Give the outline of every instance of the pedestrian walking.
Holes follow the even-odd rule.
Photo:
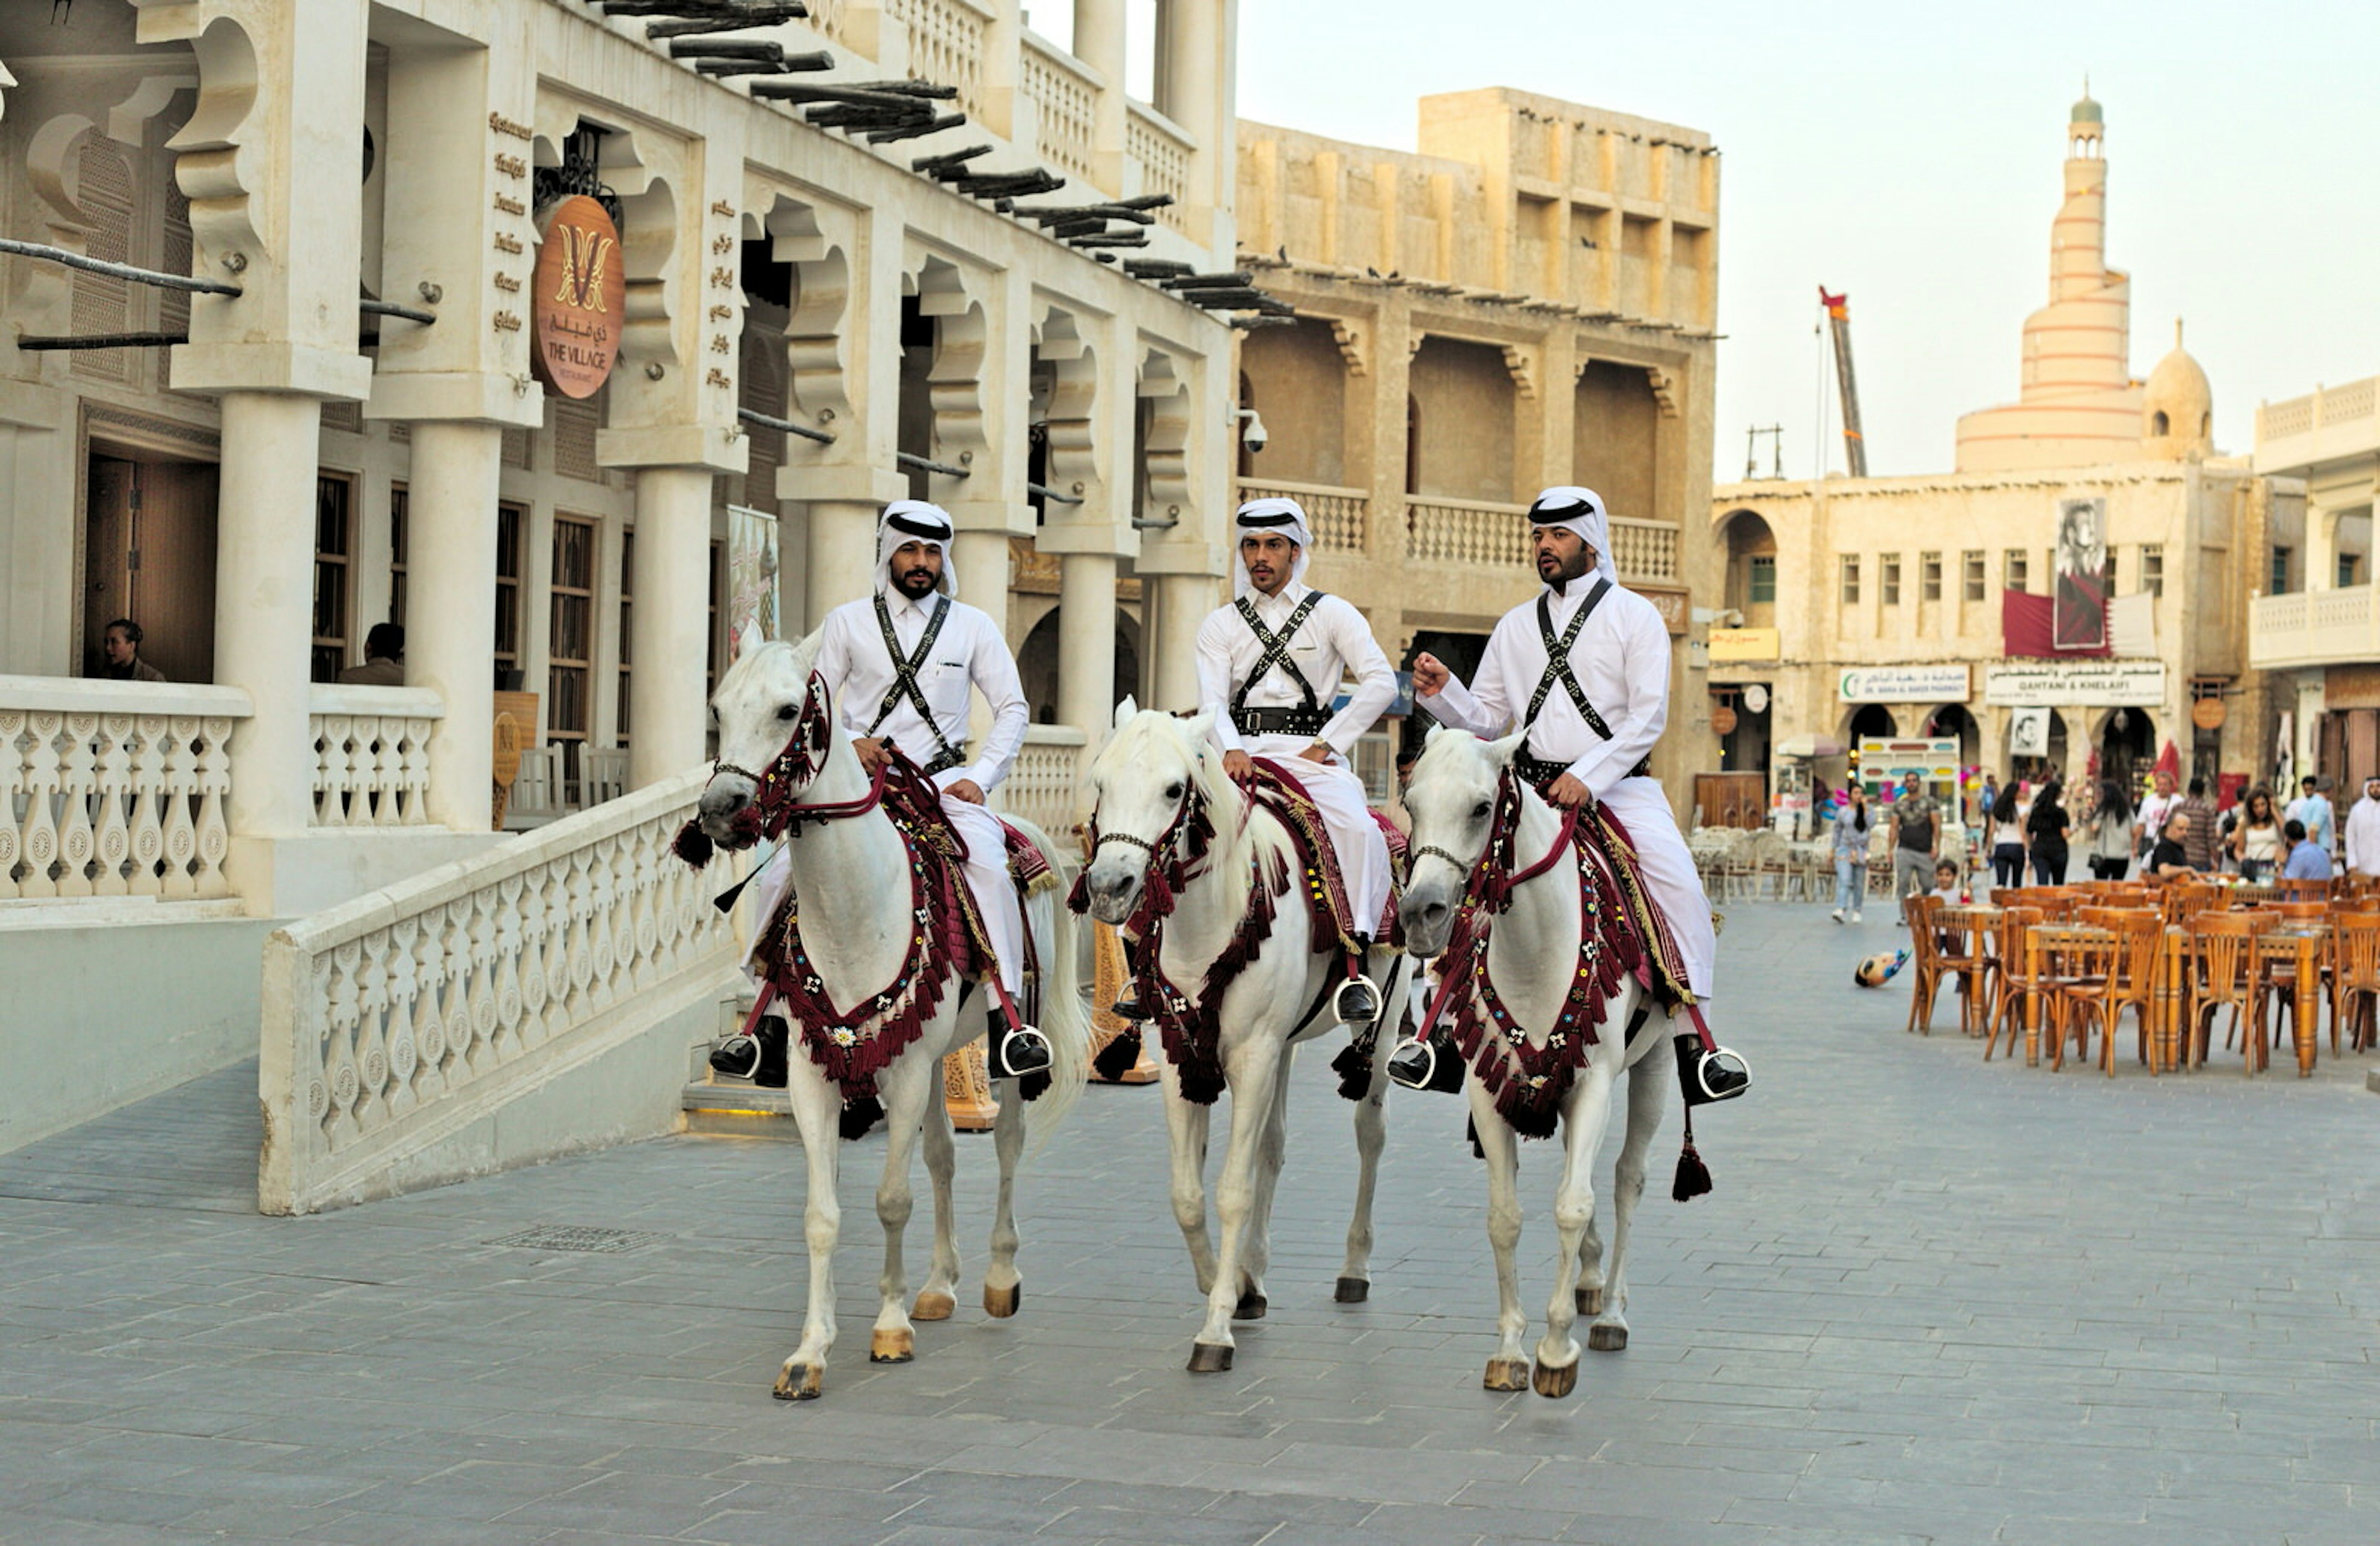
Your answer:
[[[1838,809],[1833,822],[1831,849],[1837,878],[1835,906],[1830,916],[1839,923],[1862,921],[1861,905],[1864,897],[1870,845],[1871,820],[1863,787],[1855,781],[1852,784],[1847,801]]]
[[[2028,847],[2037,885],[2064,885],[2068,867],[2070,821],[2061,802],[2062,785],[2054,776],[2036,796],[2026,822]]]
[[[1988,811],[1994,892],[2022,886],[2026,858],[2024,822],[2027,806],[2025,798],[2026,785],[2013,778],[1998,795]]]
[[[2134,814],[2121,785],[2115,780],[2103,780],[2099,786],[2097,802],[2088,823],[2089,844],[2088,862],[2095,881],[2120,881],[2129,870],[2134,850]]]
[[[2365,779],[2362,797],[2351,808],[2345,824],[2345,857],[2348,872],[2380,878],[2380,774]]]
[[[1933,866],[1938,857],[1942,822],[1939,804],[1924,792],[1917,773],[1907,773],[1891,809],[1891,842],[1893,889],[1896,899],[1904,902],[1908,897],[1929,889]]]

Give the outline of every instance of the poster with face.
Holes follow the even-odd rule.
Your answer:
[[[2052,646],[2058,650],[2097,649],[2107,645],[2107,606],[2111,588],[2110,557],[2106,540],[2104,497],[2063,498],[2058,503],[2052,623]]]

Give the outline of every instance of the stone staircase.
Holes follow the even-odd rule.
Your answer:
[[[688,1078],[682,1091],[685,1131],[697,1134],[757,1138],[798,1143],[799,1136],[784,1090],[764,1089],[742,1080],[719,1076],[708,1065],[709,1042],[689,1049]],[[753,988],[745,982],[735,995],[721,1001],[716,1036],[722,1038],[738,1031],[751,1009],[755,995]]]

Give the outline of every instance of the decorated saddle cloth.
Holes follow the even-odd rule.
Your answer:
[[[919,1038],[955,982],[988,978],[994,969],[994,952],[964,875],[965,843],[943,814],[940,793],[914,763],[897,753],[885,776],[881,808],[901,834],[907,860],[911,937],[901,966],[884,986],[844,1005],[833,1003],[805,943],[799,897],[789,889],[755,945],[751,969],[785,1015],[808,1057],[839,1088],[848,1109],[874,1110],[877,1075]],[[1002,822],[1009,872],[1023,895],[1055,884],[1046,859],[1018,830]],[[1031,1020],[1038,1011],[1039,979],[1030,930],[1025,931],[1026,1003],[1018,1008]],[[876,884],[874,877],[853,877],[854,884]]]
[[[1602,804],[1564,816],[1554,850],[1518,870],[1513,846],[1520,810],[1520,782],[1508,772],[1500,787],[1488,841],[1471,874],[1443,956],[1431,1009],[1512,1127],[1524,1138],[1549,1138],[1557,1127],[1561,1105],[1624,980],[1633,976],[1660,1005],[1695,1007],[1681,951],[1637,873],[1636,849],[1623,824]],[[1565,849],[1576,858],[1583,924],[1567,991],[1544,1037],[1533,1043],[1493,981],[1487,946],[1516,885],[1553,867]]]
[[[1366,934],[1376,941],[1402,946],[1402,934],[1398,918],[1406,841],[1402,834],[1377,810],[1370,813],[1387,839],[1391,869],[1391,887],[1380,919],[1356,921],[1342,870],[1319,810],[1289,762],[1269,758],[1253,759],[1259,775],[1250,790],[1255,802],[1277,816],[1290,834],[1299,862],[1301,885],[1314,925],[1315,948],[1318,954],[1334,949],[1353,953],[1358,948],[1356,934]]]

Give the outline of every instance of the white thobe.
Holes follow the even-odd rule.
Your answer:
[[[975,759],[933,776],[943,791],[963,779],[974,782],[987,796],[1006,777],[1022,743],[1029,714],[1015,664],[999,627],[978,608],[950,599],[949,613],[917,679],[943,741],[965,753],[972,688],[982,692],[993,713],[991,727]],[[839,721],[854,735],[886,737],[922,767],[941,751],[931,728],[905,694],[879,724],[878,713],[897,678],[869,599],[844,603],[829,612],[814,666],[834,695]],[[963,870],[996,956],[999,980],[1013,996],[1021,993],[1024,942],[1021,907],[1008,871],[1002,824],[989,808],[943,794],[941,810],[968,849]],[[929,608],[945,602],[937,595],[919,604],[896,592],[887,598],[888,611],[905,658],[913,654],[929,623]],[[789,858],[780,848],[756,881],[756,917],[765,928],[789,883]]]
[[[2380,802],[2367,797],[2352,805],[2344,825],[2345,864],[2349,870],[2364,876],[2380,876]]]
[[[1201,707],[1215,711],[1213,738],[1220,748],[1282,761],[1311,796],[1322,818],[1347,891],[1357,933],[1374,933],[1390,897],[1391,873],[1385,837],[1370,812],[1362,782],[1348,764],[1348,753],[1396,696],[1395,674],[1359,610],[1340,597],[1325,593],[1290,639],[1289,660],[1326,712],[1344,675],[1357,680],[1345,706],[1330,716],[1318,736],[1269,733],[1243,736],[1230,718],[1230,702],[1263,656],[1264,649],[1234,605],[1217,609],[1201,625],[1195,642]],[[1303,708],[1307,697],[1289,673],[1277,665],[1250,686],[1244,705],[1253,709]],[[1251,590],[1248,598],[1268,630],[1278,635],[1312,590],[1293,579],[1271,597]],[[1300,755],[1318,739],[1330,748],[1330,761],[1304,760]]]
[[[1588,724],[1559,681],[1547,695],[1528,736],[1528,754],[1544,761],[1563,761],[1597,800],[1607,803],[1634,841],[1645,891],[1661,911],[1685,962],[1689,985],[1697,997],[1708,1001],[1715,989],[1716,936],[1709,904],[1663,787],[1652,776],[1627,776],[1651,751],[1666,724],[1670,655],[1670,633],[1656,606],[1616,583],[1584,625],[1571,650],[1571,670],[1611,735],[1607,740]],[[1472,686],[1451,679],[1439,694],[1417,700],[1443,723],[1491,739],[1516,728],[1544,673],[1547,658],[1534,600],[1505,614],[1492,632]],[[1565,592],[1545,591],[1555,635],[1560,637],[1597,580],[1594,572],[1569,582]]]

